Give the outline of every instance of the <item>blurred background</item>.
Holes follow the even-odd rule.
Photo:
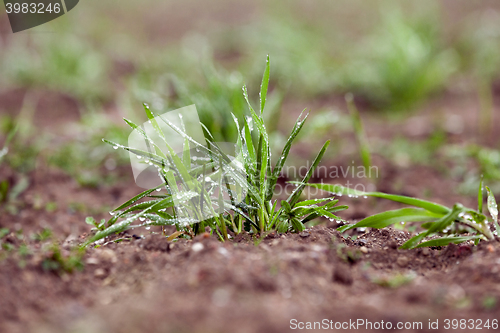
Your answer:
[[[246,83],[252,99],[256,102],[267,53],[271,58],[271,81],[267,115],[276,150],[280,149],[296,118],[304,108],[310,109],[312,116],[299,139],[290,163],[300,165],[312,158],[326,138],[334,141],[324,163],[338,165],[361,163],[359,140],[344,98],[346,93],[352,93],[362,119],[373,164],[379,166],[379,179],[374,180],[379,189],[433,197],[453,190],[468,195],[476,191],[480,173],[496,191],[500,191],[500,164],[498,124],[500,117],[500,2],[493,0],[389,1],[239,1],[221,0],[199,1],[108,1],[82,0],[74,10],[54,21],[27,31],[12,34],[6,13],[2,9],[0,15],[0,150],[0,200],[14,214],[21,204],[15,201],[16,196],[29,186],[29,174],[41,169],[57,170],[73,178],[79,186],[99,188],[132,179],[126,155],[102,143],[102,138],[125,143],[130,132],[121,119],[125,116],[138,124],[146,120],[141,104],[146,102],[159,113],[195,103],[202,119],[219,141],[234,141],[236,132],[230,113],[241,117],[247,113],[240,87]]]

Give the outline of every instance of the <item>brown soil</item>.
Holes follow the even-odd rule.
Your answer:
[[[0,272],[2,329],[11,332],[63,332],[67,331],[104,332],[263,332],[289,331],[291,318],[306,322],[326,319],[340,322],[363,319],[373,322],[422,322],[425,332],[429,321],[439,319],[443,328],[443,319],[498,319],[498,308],[487,301],[493,297],[500,298],[500,264],[497,259],[500,252],[500,245],[496,242],[475,247],[464,245],[436,249],[398,250],[397,246],[409,237],[406,232],[391,230],[374,230],[360,235],[356,241],[343,239],[332,227],[316,226],[301,234],[269,235],[257,245],[247,235],[240,235],[230,242],[222,243],[207,234],[192,241],[169,242],[157,235],[148,235],[143,239],[130,238],[119,244],[111,243],[98,249],[89,249],[85,256],[85,271],[63,276],[41,270],[42,258],[36,254],[30,257],[25,268],[19,268],[19,258],[13,256],[3,261]],[[406,274],[410,281],[399,286],[390,285]]]

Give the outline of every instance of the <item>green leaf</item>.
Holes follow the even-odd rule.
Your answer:
[[[403,208],[401,209],[384,212],[368,217],[353,225],[345,225],[337,229],[340,233],[350,229],[361,227],[369,227],[379,229],[383,228],[396,223],[405,222],[419,222],[430,221],[439,219],[440,215],[418,208]]]
[[[260,111],[261,115],[263,115],[265,106],[268,88],[270,73],[270,67],[269,54],[267,57],[266,63],[266,67],[264,72],[262,81],[261,85],[260,98]]]
[[[437,233],[442,231],[447,227],[449,226],[458,218],[459,214],[465,210],[463,206],[460,204],[455,204],[452,210],[446,215],[442,217],[431,226],[427,232],[427,236],[431,235],[433,233]]]
[[[162,201],[159,201],[157,204],[149,207],[141,212],[130,217],[118,223],[114,224],[106,229],[102,231],[97,232],[93,237],[85,242],[81,247],[85,247],[90,244],[96,241],[106,237],[112,234],[124,231],[128,229],[131,223],[144,215],[154,208],[157,205],[161,205]]]
[[[113,146],[117,146],[134,154],[138,156],[140,156],[150,160],[150,161],[158,166],[163,167],[165,167],[165,165],[169,166],[169,165],[165,160],[165,159],[154,153],[133,148],[124,146],[121,145],[109,140],[103,139],[103,142],[107,143]]]
[[[157,189],[162,187],[167,185],[166,184],[166,183],[163,184],[158,186],[152,189],[149,189],[135,196],[134,197],[118,207],[112,211],[115,212],[121,210],[126,207],[127,207],[141,199],[147,196]]]
[[[296,232],[300,232],[304,230],[305,230],[305,226],[303,225],[301,221],[300,221],[296,218],[292,217],[294,218],[291,218],[291,223],[293,228]]]
[[[334,201],[334,206],[339,201],[338,199],[334,200],[333,196],[328,198],[313,199],[301,201],[295,204],[295,207],[305,206],[314,205],[322,203],[326,201]]]
[[[415,248],[415,246],[419,243],[426,237],[427,233],[428,232],[423,232],[413,237],[407,241],[401,246],[398,248],[403,249],[410,249]]]
[[[301,130],[309,114],[306,114],[302,120],[302,112],[296,121],[296,122],[285,144],[282,152],[278,160],[276,165],[273,170],[272,175],[269,180],[269,184],[268,191],[266,195],[266,199],[270,200],[274,191],[278,178],[283,168],[290,151],[292,145],[294,140],[297,136]]]
[[[336,194],[345,194],[359,196],[368,196],[381,198],[419,207],[438,214],[446,214],[450,212],[449,208],[439,204],[420,199],[405,196],[382,193],[383,192],[365,192],[352,189],[344,187],[339,185],[319,183],[317,184],[303,184],[305,185],[316,188]],[[289,182],[291,183],[302,184],[303,183],[297,182]]]
[[[493,194],[491,190],[490,190],[488,186],[486,186],[487,194],[488,194],[487,205],[489,212],[493,220],[494,224],[496,228],[497,235],[499,235],[500,237],[500,227],[498,223],[498,208],[497,203]]]
[[[156,119],[154,115],[151,111],[149,107],[145,102],[143,105],[147,116],[154,129],[161,138],[166,142],[166,140],[165,136]]]
[[[295,204],[298,200],[301,194],[310,178],[312,176],[315,169],[317,167],[330,143],[329,139],[325,143],[313,162],[311,166],[302,181],[303,182],[300,182],[298,187],[294,190],[287,200],[290,204],[292,206],[296,205]]]
[[[154,146],[156,154],[162,158],[166,159],[166,157],[163,152],[148,136],[144,129],[137,125],[131,121],[125,118],[123,118],[123,119],[129,126],[143,137],[145,141],[147,146],[151,145]],[[121,148],[121,145],[117,145],[120,146]]]
[[[458,217],[459,214],[465,210],[460,204],[456,204],[450,212],[446,215],[441,218],[430,225],[428,230],[421,233],[413,237],[402,245],[400,248],[403,249],[411,249],[416,247],[418,243],[426,237],[431,236],[432,234],[440,232],[448,226],[452,224]]]
[[[249,158],[250,165],[252,168],[250,169],[255,169],[256,167],[256,155],[252,138],[248,123],[245,119],[244,129],[245,131],[245,142]]]
[[[476,236],[472,236],[450,237],[446,237],[435,239],[428,241],[422,243],[414,247],[417,248],[423,247],[444,246],[448,245],[451,243],[457,244],[465,242],[465,241],[479,239],[483,238],[483,236],[479,235],[474,235]]]
[[[479,182],[478,197],[478,212],[482,214],[483,208],[483,198],[484,200],[483,193],[483,175],[481,175],[480,184]]]
[[[120,214],[120,216],[135,211],[137,211],[145,209],[157,204],[160,200],[164,203],[161,205],[156,206],[156,210],[163,209],[174,206],[174,201],[171,196],[167,197],[167,198],[159,200],[153,200],[140,203],[133,206],[129,208]]]
[[[96,225],[97,227],[97,223],[96,220],[92,217],[86,217],[85,221],[86,223],[87,224],[88,224],[95,227]]]

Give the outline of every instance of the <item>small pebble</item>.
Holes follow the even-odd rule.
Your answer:
[[[99,259],[92,257],[91,257],[87,259],[86,262],[87,265],[98,265],[99,263]]]
[[[298,235],[303,238],[309,237],[310,235],[310,233],[305,231],[302,232]]]
[[[399,256],[397,260],[397,264],[401,267],[406,267],[408,264],[408,258],[405,256]]]
[[[116,263],[117,261],[117,259],[116,255],[114,251],[110,249],[104,249],[100,251],[99,252],[99,258],[103,261],[112,263]]]
[[[363,247],[360,247],[360,251],[365,254],[369,252],[368,248],[365,247],[365,246],[361,246]]]
[[[350,269],[345,267],[339,267],[334,270],[334,271],[332,280],[335,282],[346,285],[352,285],[353,281],[353,278]]]
[[[193,244],[191,249],[192,249],[193,252],[199,252],[203,250],[204,249],[204,245],[201,243],[198,242]]]
[[[421,253],[422,253],[423,256],[428,256],[430,254],[430,250],[427,248],[423,248]]]
[[[94,276],[97,278],[102,278],[106,276],[106,271],[104,269],[100,268],[99,268],[94,271]]]

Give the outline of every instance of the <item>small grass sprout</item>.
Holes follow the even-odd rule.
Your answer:
[[[156,115],[145,105],[146,114],[161,142],[155,142],[138,126],[129,120],[125,120],[134,130],[138,130],[147,142],[153,147],[154,152],[147,152],[104,140],[115,147],[120,147],[144,159],[156,166],[163,183],[156,187],[145,191],[126,202],[111,212],[113,216],[104,224],[98,224],[92,219],[87,219],[87,223],[94,225],[98,230],[96,234],[86,242],[84,246],[102,239],[107,236],[133,228],[155,226],[176,226],[176,232],[169,236],[170,241],[178,237],[192,238],[198,234],[203,233],[207,227],[222,240],[229,239],[229,230],[236,235],[245,231],[263,236],[268,232],[276,230],[282,233],[290,231],[299,232],[305,229],[304,224],[320,216],[335,219],[340,219],[333,213],[346,209],[348,206],[337,206],[338,201],[331,198],[300,200],[305,187],[321,160],[329,144],[328,140],[320,150],[301,182],[285,200],[276,199],[274,191],[294,140],[303,127],[308,115],[299,116],[273,168],[271,146],[264,118],[270,71],[270,65],[268,56],[261,86],[259,111],[255,111],[250,102],[246,87],[243,85],[243,95],[251,115],[240,120],[236,116],[232,117],[238,134],[235,146],[234,156],[229,156],[206,127],[202,123],[205,133],[206,145],[196,141],[186,133],[182,118],[180,127],[160,115]],[[181,157],[175,154],[159,124],[161,120],[184,139],[184,144]],[[157,190],[166,190],[160,194],[156,194]],[[162,150],[159,146],[168,148]]]
[[[474,239],[476,244],[480,239],[487,240],[494,240],[494,235],[490,229],[490,224],[495,225],[497,235],[500,231],[497,220],[498,214],[497,204],[492,192],[486,187],[488,194],[487,204],[491,219],[487,218],[482,212],[483,185],[481,180],[478,193],[478,210],[465,207],[459,203],[450,208],[433,202],[411,197],[377,192],[363,192],[338,185],[324,184],[302,184],[333,193],[354,196],[374,197],[387,199],[414,207],[404,208],[382,212],[368,217],[355,224],[348,224],[336,229],[341,232],[360,227],[369,227],[379,229],[398,223],[417,222],[423,230],[403,244],[400,249],[409,249],[436,246],[445,246],[451,243],[460,243]]]

